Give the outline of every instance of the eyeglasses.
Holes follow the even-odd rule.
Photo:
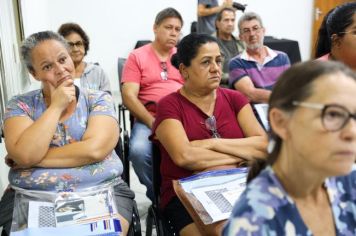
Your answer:
[[[356,121],[356,114],[352,114],[348,109],[341,105],[335,104],[327,104],[327,105],[315,103],[302,102],[294,101],[292,105],[308,108],[321,110],[321,119],[323,126],[327,131],[331,131],[331,132],[340,130],[346,125],[348,121],[352,118]]]
[[[160,74],[162,80],[166,80],[168,79],[168,75],[167,64],[166,62],[161,62],[160,64],[162,71]]]
[[[209,117],[205,120],[205,124],[206,128],[212,132],[212,137],[215,138],[219,138],[221,137],[217,130],[216,123],[216,119],[214,115],[213,115]]]
[[[67,42],[70,48],[72,49],[76,46],[78,48],[82,48],[84,45],[82,41],[72,42],[68,42],[70,41]]]
[[[354,30],[340,32],[340,34],[351,34],[352,36],[356,36],[356,29],[352,29]]]
[[[256,26],[254,27],[250,28],[252,29],[246,28],[242,29],[242,34],[246,34],[250,35],[252,33],[260,33],[260,32],[263,27]]]

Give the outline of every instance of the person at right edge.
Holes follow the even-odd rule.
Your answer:
[[[318,33],[318,37],[316,45],[316,50],[315,57],[322,61],[333,60],[340,61],[344,63],[356,71],[356,2],[351,3],[347,3],[339,6],[329,11],[329,13],[325,16],[321,26]]]
[[[342,236],[355,235],[356,227],[356,106],[354,99],[356,92],[356,74],[340,62],[314,60],[293,66],[280,77],[272,92],[269,102],[269,118],[271,129],[270,135],[269,156],[265,159],[255,163],[250,169],[247,187],[236,202],[228,223],[223,232],[223,236],[238,236],[243,235],[260,236],[264,235],[333,236]]]

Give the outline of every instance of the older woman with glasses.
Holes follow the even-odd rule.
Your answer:
[[[205,170],[236,168],[258,158],[265,158],[267,142],[266,135],[263,129],[259,124],[254,115],[248,100],[239,92],[219,87],[222,71],[223,60],[216,39],[208,35],[191,34],[182,39],[177,48],[177,52],[172,58],[172,64],[176,66],[186,81],[182,88],[164,98],[158,103],[156,120],[153,127],[153,132],[158,140],[162,158],[161,165],[162,185],[161,206],[165,215],[172,223],[176,231],[183,235],[207,235],[199,231],[192,219],[174,192],[172,185],[172,180],[183,178]],[[221,229],[217,225],[216,234]]]
[[[318,37],[316,45],[316,49],[315,58],[319,58],[321,60],[336,60],[341,61],[356,71],[356,2],[351,3],[347,3],[339,6],[329,12],[325,17],[321,26],[319,30]]]
[[[89,49],[89,38],[83,29],[78,24],[74,23],[66,23],[59,26],[58,33],[64,37],[68,41],[70,55],[73,61],[75,68],[75,84],[79,86],[84,88],[105,91],[111,93],[110,84],[109,78],[101,67],[96,63],[90,63],[83,60],[87,54]]]
[[[356,158],[356,105],[354,101],[356,90],[356,74],[341,63],[328,61],[312,61],[294,66],[283,74],[279,79],[272,92],[269,103],[269,116],[271,131],[270,153],[267,159],[256,164],[250,169],[249,183],[237,202],[223,235],[351,235],[355,235],[356,223],[356,168],[354,163]]]

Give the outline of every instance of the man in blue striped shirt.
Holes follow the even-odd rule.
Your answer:
[[[238,23],[240,38],[245,42],[246,48],[241,54],[231,59],[229,66],[229,86],[243,93],[254,103],[267,103],[273,86],[280,74],[290,66],[290,62],[288,57],[285,53],[278,51],[274,51],[263,44],[265,32],[260,16],[252,12],[243,14]]]

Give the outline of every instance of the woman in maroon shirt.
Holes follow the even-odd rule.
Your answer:
[[[167,96],[158,103],[156,120],[153,127],[153,132],[158,140],[162,157],[161,166],[162,183],[161,194],[161,201],[164,214],[170,219],[176,231],[183,235],[202,235],[173,190],[172,180],[178,179],[192,175],[197,172],[215,169],[224,169],[237,167],[256,158],[265,158],[267,153],[266,149],[267,143],[266,135],[263,129],[259,124],[254,115],[248,100],[242,94],[237,91],[220,88],[221,72],[223,61],[216,39],[210,36],[201,34],[191,34],[182,39],[177,48],[177,52],[172,59],[172,64],[178,68],[185,80],[183,87],[178,91]],[[221,222],[214,229],[219,233]]]

